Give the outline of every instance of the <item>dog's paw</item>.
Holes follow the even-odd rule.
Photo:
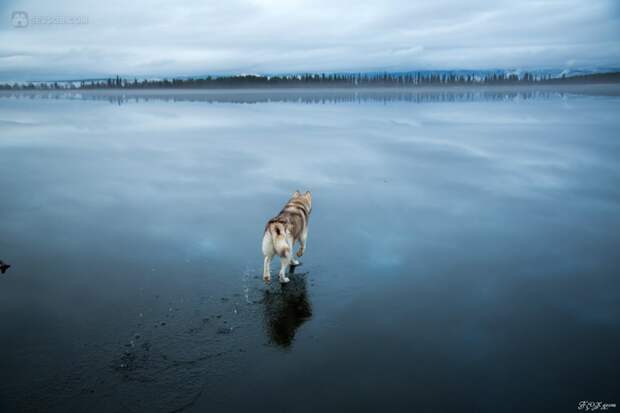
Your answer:
[[[269,283],[271,280],[271,276],[267,274],[263,275],[263,280],[265,283]]]
[[[296,254],[298,256],[296,257],[300,257],[303,256],[303,252],[304,254],[303,250],[299,249],[301,250],[298,250]]]
[[[280,275],[279,278],[279,282],[284,284],[285,283],[291,282],[290,281],[290,279],[284,275]]]
[[[301,262],[295,259],[292,259],[290,263],[291,266],[297,266],[301,265]]]

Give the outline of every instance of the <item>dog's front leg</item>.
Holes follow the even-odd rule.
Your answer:
[[[273,255],[265,255],[264,260],[264,264],[263,279],[266,283],[270,282],[271,277],[270,274],[270,266]]]
[[[292,266],[297,266],[301,264],[294,256],[291,256],[290,259],[289,265]],[[296,241],[297,240],[293,240],[291,246],[294,246]],[[299,256],[298,252],[297,255],[298,256]],[[292,249],[291,250],[292,252]]]
[[[299,241],[300,245],[300,247],[297,252],[296,255],[299,257],[303,256],[304,252],[305,252],[307,237],[307,230],[305,230],[302,234]]]

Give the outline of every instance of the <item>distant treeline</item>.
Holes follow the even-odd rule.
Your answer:
[[[421,72],[410,72],[406,73],[381,73],[309,74],[270,76],[248,75],[222,76],[208,76],[200,78],[178,78],[155,80],[142,80],[117,77],[103,80],[93,80],[73,82],[45,82],[13,84],[0,84],[0,90],[106,89],[202,89],[291,87],[295,88],[314,87],[392,87],[490,85],[577,84],[608,83],[620,83],[620,72],[555,77],[548,74],[542,75],[525,72],[520,75],[503,73],[490,73],[482,75],[468,74]]]

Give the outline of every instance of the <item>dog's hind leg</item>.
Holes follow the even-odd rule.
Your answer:
[[[287,270],[291,260],[290,253],[286,254],[288,255],[282,256],[280,257],[281,265],[281,267],[279,273],[279,279],[280,283],[288,283],[290,280],[286,275]]]
[[[271,280],[270,272],[270,267],[271,261],[274,255],[275,255],[275,251],[271,237],[271,235],[266,231],[263,238],[262,245],[262,250],[264,257],[264,261],[263,280],[267,283]]]
[[[273,259],[273,254],[269,254],[264,256],[264,264],[263,279],[266,283],[270,282],[271,277],[270,274],[270,268],[272,257]]]

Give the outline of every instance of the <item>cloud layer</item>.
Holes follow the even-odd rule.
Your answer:
[[[620,3],[612,1],[480,1],[440,0],[417,2],[405,0],[372,1],[268,0],[187,1],[180,5],[170,1],[70,0],[63,1],[28,0],[3,3],[0,10],[4,17],[0,23],[0,80],[64,79],[108,76],[118,74],[125,76],[155,76],[312,71],[352,71],[442,69],[620,67]],[[85,16],[88,24],[31,24],[24,28],[14,28],[11,12],[25,10],[33,23],[33,18]]]

